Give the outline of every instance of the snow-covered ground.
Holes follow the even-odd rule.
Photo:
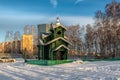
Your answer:
[[[120,61],[107,62],[107,61],[90,62],[84,62],[83,64],[73,63],[62,64],[58,65],[50,66],[40,66],[36,65],[24,64],[23,60],[19,59],[18,60],[16,63],[0,63],[0,80],[120,80]]]

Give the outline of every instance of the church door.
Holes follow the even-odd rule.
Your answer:
[[[58,54],[58,60],[63,60],[64,51],[59,51]]]

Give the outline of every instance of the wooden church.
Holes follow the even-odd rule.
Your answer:
[[[63,60],[67,59],[68,50],[69,50],[68,46],[70,43],[65,36],[66,27],[61,24],[59,20],[59,18],[57,18],[56,24],[52,24],[52,22],[49,26],[48,32],[44,33],[46,32],[42,32],[42,29],[41,32],[38,32],[39,36],[40,34],[39,38],[38,53],[38,59],[47,60]]]

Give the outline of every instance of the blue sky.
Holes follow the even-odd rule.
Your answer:
[[[80,24],[80,25],[93,24],[94,22],[93,18],[95,13],[97,10],[101,10],[104,11],[104,8],[106,4],[111,2],[113,0],[0,0],[0,42],[3,42],[5,39],[5,35],[6,31],[11,31],[15,32],[16,31],[20,31],[21,33],[22,34],[24,26],[27,25],[33,25],[37,26],[38,24],[45,23],[55,22],[56,18],[56,17],[60,17],[61,22],[65,25]],[[120,1],[120,0],[116,0],[119,1]]]

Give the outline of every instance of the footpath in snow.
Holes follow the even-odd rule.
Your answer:
[[[35,65],[25,64],[23,60],[19,59],[18,59],[16,63],[0,63],[0,80],[120,80],[120,61],[112,61],[114,62],[109,61],[105,61],[89,62],[84,62],[83,64],[73,63],[69,63],[57,65],[51,66],[41,66]]]

